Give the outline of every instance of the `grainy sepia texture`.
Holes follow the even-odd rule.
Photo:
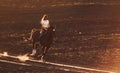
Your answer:
[[[22,55],[31,52],[32,48],[32,41],[28,41],[28,42],[23,41],[23,37],[28,37],[30,36],[30,32],[32,28],[40,28],[40,20],[45,13],[49,16],[50,23],[56,27],[56,34],[54,42],[48,52],[46,58],[45,56],[46,61],[54,62],[59,63],[71,65],[79,66],[96,69],[111,71],[119,73],[120,71],[120,1],[118,0],[0,0],[0,53],[7,52],[11,55]],[[50,69],[44,68],[30,67],[0,62],[0,73],[75,73],[73,72],[67,72],[59,70]],[[90,73],[92,72],[87,72]]]

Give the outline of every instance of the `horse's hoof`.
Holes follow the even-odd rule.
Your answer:
[[[42,61],[43,63],[47,62],[43,59],[41,60],[39,61]]]
[[[31,56],[35,56],[36,52],[36,49],[33,49],[31,54],[29,55]]]
[[[45,60],[43,55],[41,58],[41,61],[45,63]]]

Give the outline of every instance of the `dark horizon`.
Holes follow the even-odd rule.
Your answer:
[[[92,3],[92,5],[96,4],[103,5],[120,5],[120,0],[114,0],[116,1],[112,0],[106,0],[108,1],[104,0],[59,0],[61,1],[57,0],[51,0],[47,1],[43,0],[0,0],[0,8],[3,9],[32,9],[36,8],[37,9],[50,6],[52,7],[59,6],[64,6],[79,5],[91,5]]]

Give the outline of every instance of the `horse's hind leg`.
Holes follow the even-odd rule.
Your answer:
[[[40,56],[40,51],[39,44],[36,44],[35,47],[36,52],[34,56],[32,56],[36,59],[40,59],[41,55]]]
[[[33,40],[33,49],[31,54],[30,55],[30,56],[34,56],[36,54],[36,50],[35,46],[36,46],[35,42]]]
[[[36,49],[33,49],[31,54],[29,55],[34,56],[36,53]]]
[[[37,45],[36,50],[36,54],[35,55],[36,59],[39,59],[41,57],[40,52],[41,51],[40,48],[38,48],[39,45],[37,43],[36,47]]]

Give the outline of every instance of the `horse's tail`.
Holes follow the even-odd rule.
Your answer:
[[[29,38],[23,37],[23,40],[26,42],[30,40]]]

